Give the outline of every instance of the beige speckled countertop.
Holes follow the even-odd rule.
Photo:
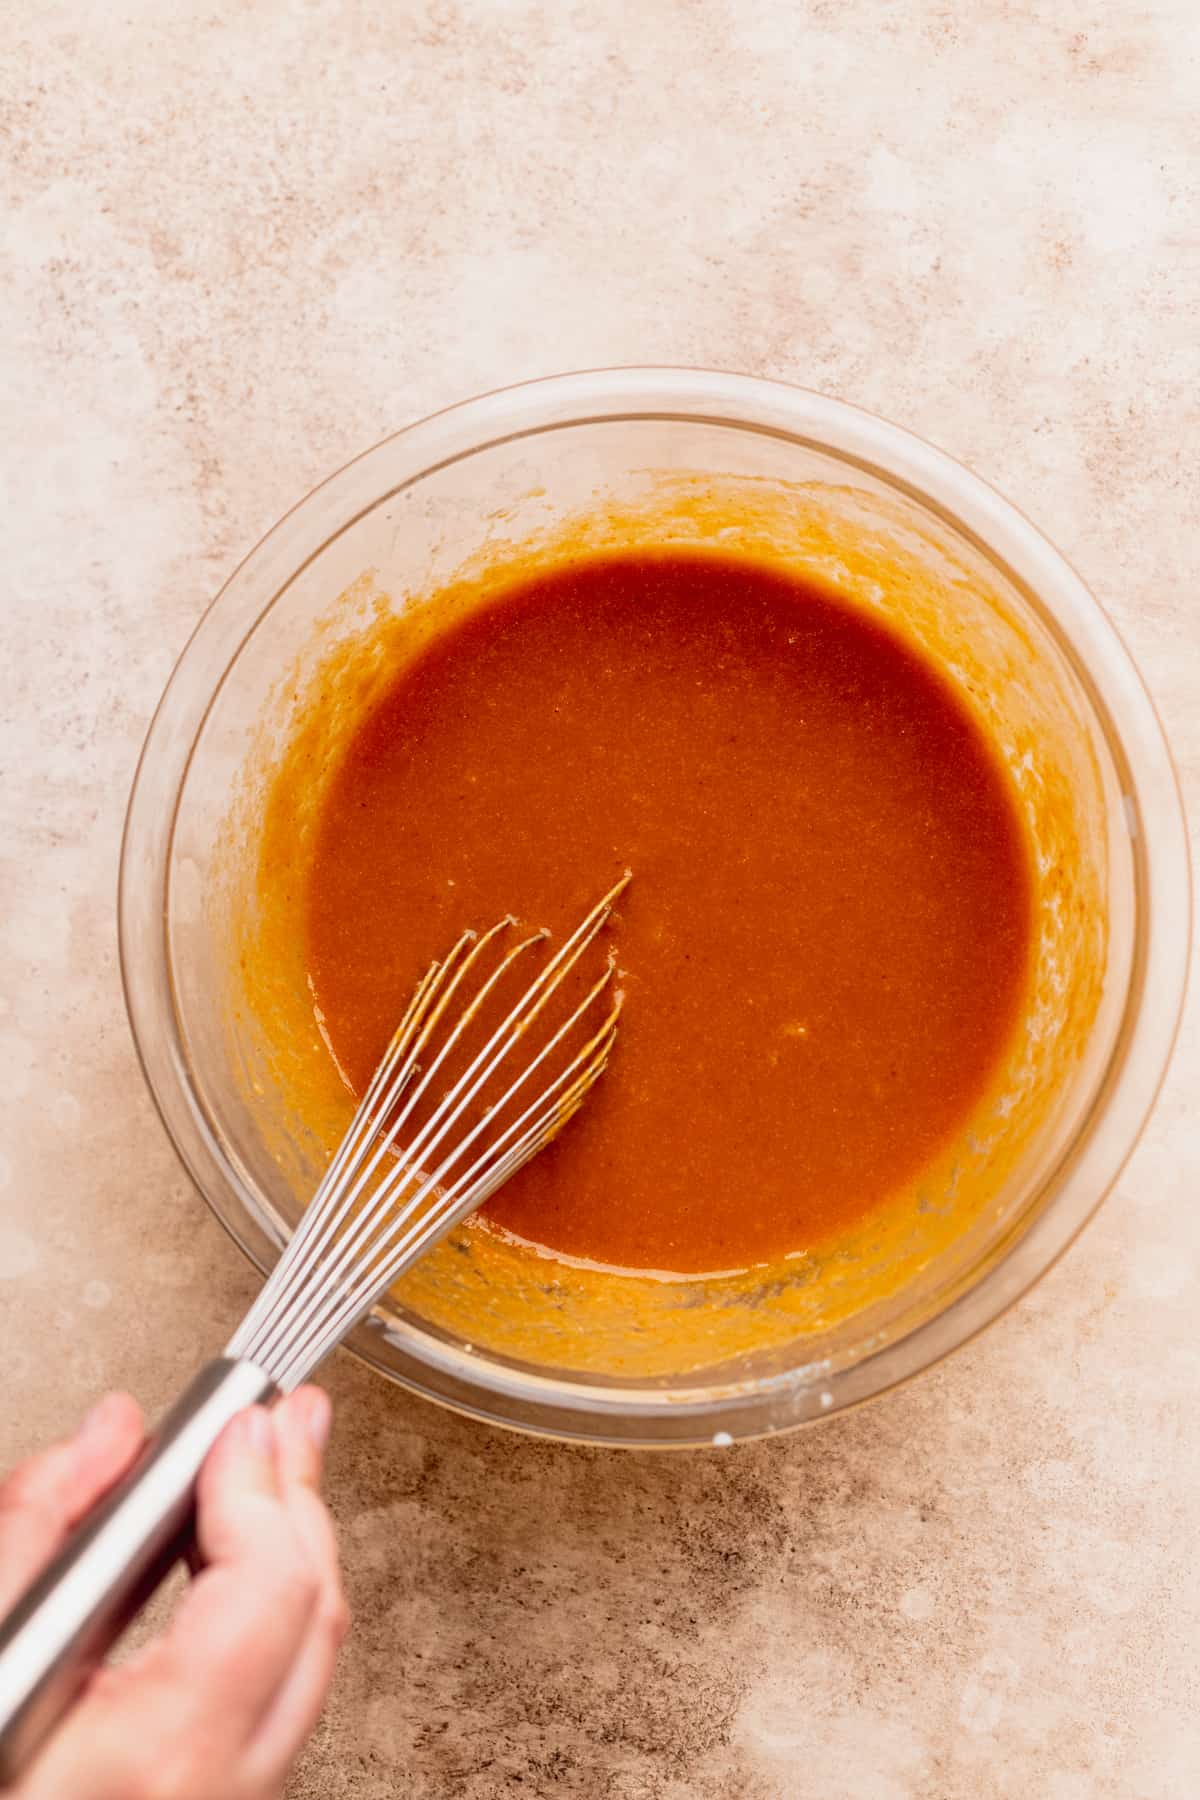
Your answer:
[[[67,1424],[106,1382],[160,1406],[251,1293],[250,1275],[181,1175],[142,1086],[124,1019],[115,958],[114,883],[123,805],[144,728],[172,661],[212,593],[264,529],[316,480],[395,427],[477,389],[567,367],[656,360],[738,367],[807,383],[904,421],[988,475],[1057,538],[1126,634],[1165,716],[1194,812],[1200,817],[1200,605],[1196,593],[1200,420],[1200,15],[1193,0],[561,0],[403,0],[9,1],[1,130],[0,382],[5,399],[0,767],[0,1336],[5,1372],[0,1464]],[[310,1797],[566,1795],[598,1800],[1103,1800],[1193,1800],[1200,1787],[1199,1013],[1194,1003],[1154,1123],[1109,1204],[1064,1263],[988,1336],[906,1391],[800,1439],[681,1459],[599,1454],[497,1436],[402,1395],[342,1357],[328,1374],[340,1410],[330,1480],[358,1620],[332,1703],[291,1789]]]

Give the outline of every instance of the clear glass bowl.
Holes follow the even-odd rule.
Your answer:
[[[230,805],[281,691],[311,664],[318,632],[362,630],[365,616],[350,600],[364,576],[397,607],[516,541],[553,540],[565,522],[603,513],[609,534],[730,538],[721,507],[735,494],[746,544],[788,555],[792,519],[800,558],[846,580],[857,542],[921,574],[911,623],[995,726],[1036,827],[1047,904],[1041,1023],[1029,1033],[1038,1055],[1018,1073],[1037,1101],[1036,1120],[971,1173],[980,1194],[968,1228],[915,1259],[898,1290],[781,1344],[677,1371],[605,1375],[481,1347],[390,1300],[350,1339],[353,1350],[393,1380],[472,1415],[527,1431],[608,1444],[667,1445],[719,1442],[791,1428],[871,1397],[928,1366],[990,1322],[1044,1273],[1094,1211],[1131,1150],[1165,1071],[1182,1001],[1191,915],[1182,807],[1165,737],[1133,664],[1091,594],[1042,535],[980,479],[905,431],[819,394],[747,377],[690,370],[633,369],[556,377],[476,399],[411,427],[358,458],[304,500],[265,537],[228,582],[187,644],[151,725],[130,800],[121,865],[120,946],[129,1015],[146,1076],[176,1149],[214,1212],[261,1271],[275,1259],[319,1164],[319,1150],[286,1169],[264,1124],[273,1096],[238,1076],[223,969],[230,950],[208,896],[226,879]],[[864,601],[888,611],[905,580],[874,582],[855,564]],[[1055,1025],[1055,1005],[1075,1019],[1074,1034]],[[818,539],[803,536],[817,510],[824,520]],[[951,1198],[962,1173],[957,1161],[944,1183]]]

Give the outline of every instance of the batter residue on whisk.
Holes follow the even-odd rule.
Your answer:
[[[745,559],[668,551],[616,553],[564,566],[512,586],[432,639],[353,733],[322,809],[306,890],[307,961],[324,1028],[342,1069],[361,1092],[418,977],[464,928],[516,910],[525,921],[558,925],[575,917],[627,866],[637,871],[615,928],[627,998],[617,1054],[581,1117],[487,1206],[489,1221],[551,1250],[622,1267],[684,1272],[738,1268],[812,1247],[840,1232],[908,1181],[963,1123],[995,1068],[1018,1018],[1029,958],[1032,890],[1025,834],[1006,772],[947,681],[889,628],[825,589]]]

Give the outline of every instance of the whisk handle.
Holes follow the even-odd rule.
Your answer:
[[[62,1550],[0,1623],[0,1788],[12,1783],[73,1701],[83,1683],[189,1545],[194,1528],[195,1485],[204,1459],[225,1426],[241,1409],[274,1397],[274,1383],[256,1364],[222,1357],[206,1365],[176,1402],[126,1478],[85,1517]]]

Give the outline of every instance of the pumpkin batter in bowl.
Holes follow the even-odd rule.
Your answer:
[[[967,610],[960,571],[917,558],[896,517],[848,511],[842,493],[660,478],[642,507],[586,509],[555,527],[483,552],[449,579],[399,602],[368,574],[344,593],[276,694],[280,713],[227,825],[237,963],[232,1032],[252,1092],[282,1096],[266,1115],[277,1166],[319,1165],[339,1134],[419,974],[467,925],[513,912],[528,926],[560,927],[626,868],[635,870],[615,927],[626,1002],[619,1045],[603,1083],[571,1130],[395,1289],[396,1317],[518,1363],[642,1381],[793,1359],[803,1344],[820,1364],[829,1337],[920,1290],[923,1270],[948,1268],[1046,1122],[1064,1060],[1096,1014],[1105,920],[1084,899],[1095,864],[1060,775],[1048,764],[1043,696],[994,679],[986,661],[1024,649],[1007,618]],[[258,846],[254,888],[245,887],[246,847]],[[289,1182],[301,1203],[310,1179],[299,1168]]]
[[[638,877],[621,902],[617,936],[626,1002],[619,1053],[579,1121],[490,1201],[481,1220],[548,1252],[618,1269],[692,1275],[737,1272],[818,1250],[908,1187],[969,1117],[1018,1025],[1028,972],[1032,905],[1028,848],[1015,790],[1000,760],[945,678],[895,631],[817,583],[745,558],[679,549],[594,555],[497,588],[483,607],[434,634],[352,731],[323,800],[295,924],[306,936],[309,985],[324,1038],[352,1093],[361,1096],[419,973],[468,925],[514,909],[527,925],[568,917],[629,865]]]

